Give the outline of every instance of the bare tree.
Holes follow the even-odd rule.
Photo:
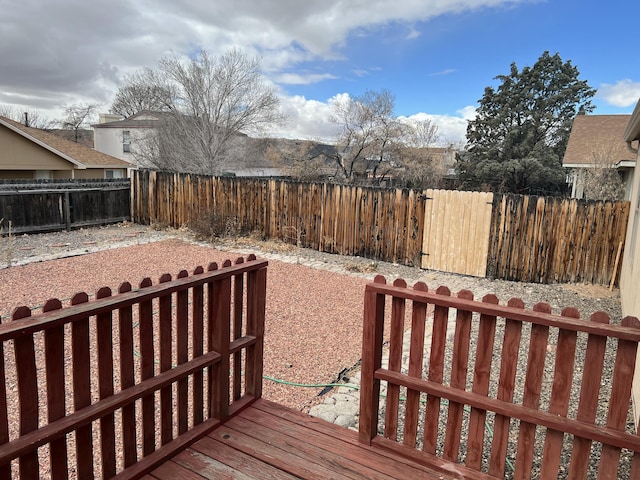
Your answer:
[[[591,152],[591,167],[580,169],[580,172],[574,172],[574,175],[582,176],[582,182],[584,198],[590,200],[610,200],[614,201],[624,199],[625,189],[625,183],[618,171],[617,165],[621,152],[621,147],[616,144],[600,144],[592,147]]]
[[[11,106],[2,104],[0,107],[0,116],[5,117],[29,127],[47,130],[53,129],[55,126],[55,122],[54,122],[36,110],[26,110]]]
[[[174,96],[172,85],[155,71],[150,69],[144,69],[126,77],[123,85],[118,91],[110,109],[111,113],[119,114],[125,117],[129,117],[143,111],[163,112],[170,111],[173,104],[172,99]]]
[[[184,171],[207,174],[218,174],[224,171],[227,149],[232,139],[240,133],[258,132],[264,127],[282,121],[282,116],[279,112],[279,100],[275,94],[274,89],[266,84],[260,71],[260,60],[248,57],[238,50],[233,49],[218,57],[212,57],[205,51],[200,52],[196,57],[186,62],[177,57],[168,57],[160,60],[156,70],[148,70],[140,77],[147,81],[148,92],[171,92],[171,98],[166,99],[166,105],[155,130],[145,141],[146,147],[138,149],[141,164],[150,164],[160,169]]]
[[[396,174],[397,183],[404,187],[411,188],[431,188],[438,187],[441,180],[446,172],[446,159],[450,152],[449,148],[443,148],[437,149],[433,148],[439,137],[437,124],[428,119],[408,123],[405,133],[404,143],[398,152],[400,169]]]
[[[91,104],[86,104],[70,105],[64,108],[65,118],[60,122],[63,128],[74,132],[73,140],[78,144],[79,130],[88,128],[93,120],[100,105],[93,103]]]
[[[360,97],[349,97],[335,104],[332,121],[341,126],[342,130],[337,139],[335,158],[338,174],[338,179],[348,183],[367,181],[380,184],[396,166],[398,147],[404,144],[409,126],[396,118],[394,114],[395,104],[395,96],[388,90],[377,91],[367,91]]]

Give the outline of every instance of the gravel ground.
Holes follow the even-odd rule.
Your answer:
[[[476,299],[494,292],[503,304],[512,297],[522,298],[527,309],[541,301],[549,302],[555,314],[568,305],[577,308],[585,319],[592,311],[605,311],[617,325],[621,317],[618,291],[592,285],[542,285],[509,282],[428,271],[360,258],[343,257],[294,247],[275,242],[260,242],[248,240],[217,243],[213,246],[196,242],[188,231],[160,230],[138,225],[122,224],[113,226],[47,234],[0,238],[0,314],[4,322],[16,306],[25,305],[37,308],[52,296],[65,300],[80,291],[93,292],[106,285],[115,290],[125,280],[137,285],[147,275],[155,281],[164,273],[176,274],[183,269],[191,271],[197,266],[250,253],[269,260],[264,367],[265,375],[291,382],[324,383],[334,381],[341,371],[357,365],[361,352],[361,321],[364,284],[376,274],[384,274],[389,282],[398,277],[406,279],[409,286],[419,280],[427,283],[430,289],[446,284],[454,293],[464,288],[473,291]],[[292,408],[303,409],[313,403],[321,388],[300,388],[264,381],[264,397]]]

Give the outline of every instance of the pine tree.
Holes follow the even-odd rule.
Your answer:
[[[513,62],[509,74],[496,77],[501,83],[496,90],[490,86],[486,88],[475,118],[469,122],[467,130],[467,150],[459,156],[456,169],[463,188],[529,194],[539,194],[562,193],[566,187],[566,174],[562,162],[573,120],[577,114],[590,112],[594,109],[590,100],[596,93],[586,82],[578,78],[580,72],[569,61],[563,62],[558,53],[551,55],[545,51],[532,67],[525,67],[520,71]]]

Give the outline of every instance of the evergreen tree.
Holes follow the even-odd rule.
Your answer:
[[[569,61],[563,62],[558,53],[551,55],[545,51],[532,67],[525,67],[520,71],[514,62],[509,74],[496,77],[501,83],[496,90],[491,86],[486,88],[475,118],[469,122],[467,130],[467,150],[459,156],[456,167],[462,188],[529,194],[562,192],[566,187],[566,171],[561,165],[574,117],[578,114],[591,112],[594,108],[590,100],[597,92],[584,81],[578,79],[579,71]]]

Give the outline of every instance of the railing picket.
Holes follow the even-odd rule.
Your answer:
[[[91,383],[89,331],[89,317],[75,321],[72,325],[72,355],[74,412],[91,405]],[[93,474],[93,452],[92,429],[90,424],[77,429],[75,434],[76,454],[76,465],[79,478],[91,478]],[[71,301],[71,306],[87,303],[89,299],[88,295],[83,292],[75,295]]]
[[[7,397],[5,362],[5,358],[4,343],[0,341],[0,447],[8,442],[9,442],[9,429],[8,420]],[[0,466],[0,478],[11,479],[11,464],[5,464]],[[2,323],[2,319],[0,317],[0,323]]]
[[[434,382],[442,384],[444,379],[444,358],[446,343],[449,308],[437,305],[434,308],[434,316],[428,375],[428,380]],[[440,416],[441,398],[433,395],[428,395],[425,412],[424,433],[423,450],[428,453],[435,454],[437,444],[438,428]],[[435,291],[438,295],[451,296],[450,290],[446,287],[441,286]]]
[[[549,409],[549,413],[566,417],[568,410],[573,377],[577,336],[578,332],[560,329],[558,336],[558,341],[556,349],[554,376]],[[541,477],[556,475],[559,470],[564,434],[560,431],[547,429],[544,445]],[[579,318],[579,312],[573,308],[565,308],[562,312],[562,316],[566,317]]]
[[[170,293],[159,297],[159,338],[160,372],[171,370],[172,360],[172,297]],[[173,409],[172,386],[168,385],[160,390],[160,402],[161,444],[163,445],[171,441],[173,434]],[[173,279],[170,274],[163,274],[159,280],[160,284],[169,282]]]
[[[402,363],[404,327],[406,304],[404,299],[395,297],[392,301],[392,306],[390,326],[389,370],[399,372],[401,371]],[[385,425],[384,436],[393,440],[397,439],[399,397],[400,389],[399,385],[389,384],[387,387],[387,396],[385,414]],[[393,285],[397,287],[406,288],[407,286],[406,282],[400,278],[394,281]]]
[[[534,409],[539,408],[539,403],[549,331],[548,326],[533,324],[531,328],[531,333],[523,402],[523,406]],[[517,459],[514,478],[519,479],[528,479],[531,475],[531,468],[533,460],[536,424],[521,421],[517,449]],[[534,311],[546,313],[550,313],[551,309],[548,304],[541,303],[534,305]]]
[[[456,319],[453,353],[453,364],[451,370],[451,387],[465,391],[468,363],[472,312],[458,309]],[[449,402],[447,420],[447,424],[443,456],[446,460],[457,462],[460,448],[464,405],[454,402]],[[461,290],[458,294],[458,298],[469,300],[473,300],[473,294],[467,290]]]
[[[135,385],[134,368],[133,314],[132,306],[123,307],[118,310],[119,327],[120,369],[120,382],[122,391]],[[137,459],[135,403],[122,407],[122,430],[124,465],[126,467],[135,463]],[[126,293],[132,291],[132,285],[126,281],[119,286],[119,293]]]
[[[16,338],[14,342],[15,357],[16,365],[20,365],[17,372],[20,413],[20,436],[38,429],[39,410],[38,405],[38,388],[35,359],[34,340],[33,335],[23,335]],[[39,467],[37,450],[26,454],[22,455],[19,460],[20,479],[39,479]],[[29,307],[19,307],[14,312],[12,318],[14,322],[26,319],[32,315]]]
[[[496,326],[496,316],[481,314],[476,349],[476,355],[472,391],[488,397],[491,369],[491,363],[494,345]],[[470,467],[480,469],[482,461],[486,415],[486,411],[472,407],[469,423],[469,428],[465,464]],[[498,304],[498,298],[492,294],[484,296],[482,302],[487,303]]]
[[[141,380],[145,380],[154,376],[154,350],[153,327],[153,303],[150,299],[139,303],[139,324],[140,346],[141,366],[140,370]],[[142,398],[142,421],[143,455],[146,456],[152,453],[155,449],[155,410],[154,395],[152,391],[150,394]],[[140,284],[140,288],[143,289],[152,286],[152,281],[147,276]]]
[[[184,289],[177,292],[176,306],[177,332],[177,361],[178,365],[188,362],[188,337],[189,321],[188,290]],[[188,379],[185,378],[178,381],[177,392],[178,424],[178,435],[185,433],[188,428]],[[185,269],[178,273],[178,279],[188,277],[188,273]]]
[[[409,376],[417,378],[422,378],[424,350],[425,324],[427,308],[427,303],[414,301],[412,307],[411,337],[409,357]],[[403,444],[415,447],[417,438],[418,418],[419,410],[420,392],[409,388],[407,392],[406,409],[404,423],[404,433]],[[427,285],[422,282],[419,282],[414,285],[413,289],[417,291],[427,291]]]
[[[194,285],[192,292],[193,299],[192,312],[192,331],[193,359],[203,355],[204,335],[203,331],[204,293],[203,285]],[[193,420],[194,426],[202,423],[204,418],[203,413],[204,398],[203,400],[204,379],[203,372],[199,371],[193,374]],[[203,267],[199,266],[194,271],[194,275],[199,275],[204,273]]]
[[[577,416],[577,420],[591,423],[595,422],[606,348],[606,337],[592,335],[588,337],[584,362],[582,370],[582,381]],[[576,437],[574,438],[568,479],[575,480],[586,478],[588,470],[592,441],[586,438]],[[610,320],[608,316],[602,312],[596,312],[591,317],[590,321],[608,324]]]
[[[500,374],[497,399],[511,403],[514,396],[517,362],[513,360],[518,358],[522,331],[522,323],[508,318],[505,321],[505,329],[501,357]],[[494,428],[491,452],[489,464],[489,474],[500,477],[504,475],[509,434],[510,418],[503,415],[495,414]],[[508,307],[524,309],[523,300],[514,298],[508,301]]]
[[[112,396],[114,392],[113,381],[113,341],[112,337],[113,333],[112,316],[112,312],[106,312],[97,314],[96,323],[97,337],[99,398],[104,399]],[[116,474],[115,430],[115,418],[113,412],[100,418],[101,450],[103,475],[106,479]],[[111,290],[107,287],[100,288],[96,295],[96,299],[101,299],[111,296]]]
[[[65,416],[65,383],[64,360],[64,326],[62,325],[45,331],[45,363],[47,390],[47,402],[48,422],[50,423]],[[66,438],[63,437],[50,443],[50,453],[51,475],[52,479],[68,478]],[[42,312],[47,312],[62,309],[62,303],[57,299],[51,299],[44,304]]]
[[[619,340],[617,348],[612,385],[611,397],[609,403],[606,426],[610,429],[624,431],[627,419],[627,407],[630,400],[638,343],[624,340]],[[609,445],[603,445],[602,449],[598,474],[598,480],[613,480],[617,478],[620,449]],[[640,328],[640,320],[630,317],[625,317],[622,321],[622,326]]]
[[[215,306],[215,287],[216,279],[207,283],[207,300],[206,313],[207,317],[206,326],[206,352],[215,351],[214,340]],[[207,393],[206,404],[208,409],[207,418],[218,418],[214,416],[214,387],[213,383],[214,375],[214,369],[210,366],[207,370],[207,384],[206,389]],[[211,262],[207,268],[208,272],[217,271],[219,265],[215,262]]]
[[[233,312],[233,339],[235,340],[242,337],[243,320],[244,290],[244,274],[234,275],[234,288],[233,299],[234,303]],[[241,397],[242,375],[242,352],[236,352],[233,356],[233,376],[232,397],[234,401]],[[236,261],[237,265],[244,263],[244,259],[240,256]]]

